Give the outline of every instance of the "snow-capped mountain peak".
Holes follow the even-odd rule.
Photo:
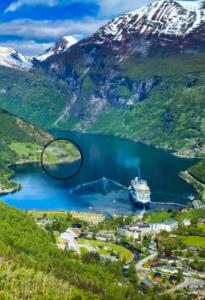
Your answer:
[[[37,60],[42,61],[46,60],[49,57],[53,55],[62,53],[64,52],[73,45],[79,41],[74,37],[72,36],[65,36],[61,38],[55,43],[55,45],[46,50],[43,54],[36,57]]]
[[[32,64],[30,59],[29,58],[29,57],[24,56],[21,54],[16,50],[12,48],[2,47],[0,47],[0,65],[7,67],[16,69],[21,70],[28,70],[32,68]]]
[[[151,35],[151,34],[166,35],[183,36],[192,32],[199,26],[205,23],[205,10],[203,7],[202,3],[195,4],[191,0],[188,4],[183,1],[179,2],[172,0],[158,0],[148,5],[114,19],[105,26],[101,27],[94,36],[97,43],[103,43],[107,37],[111,38],[115,41],[121,41],[128,38],[130,35],[138,33],[138,34]]]

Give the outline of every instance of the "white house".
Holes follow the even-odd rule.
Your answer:
[[[77,245],[76,240],[78,236],[77,235],[71,228],[68,228],[67,230],[60,235],[59,240],[59,245],[58,243],[59,248],[63,250],[68,249],[72,250],[77,251]]]
[[[183,225],[186,226],[190,226],[191,225],[191,221],[188,219],[184,219],[183,221]]]

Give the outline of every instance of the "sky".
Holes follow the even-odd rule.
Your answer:
[[[80,39],[90,35],[95,32],[98,28],[113,18],[122,14],[138,8],[153,1],[154,0],[68,0],[0,0],[0,46],[12,47],[18,50],[23,54],[28,55],[35,55],[43,53],[48,48],[56,42],[56,40],[65,35],[71,35],[78,39]]]

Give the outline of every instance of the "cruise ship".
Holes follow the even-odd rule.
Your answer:
[[[150,195],[151,197],[151,194],[149,186],[148,186],[146,181],[141,179],[140,177],[137,177],[131,181],[131,185],[129,187],[129,196],[133,203],[137,205],[140,208],[145,209],[149,209],[149,206],[151,202]]]

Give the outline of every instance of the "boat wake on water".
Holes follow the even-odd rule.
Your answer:
[[[104,177],[100,179],[79,185],[69,190],[69,194],[78,201],[84,202],[86,206],[90,209],[102,211],[111,214],[120,214],[125,212],[130,213],[130,207],[131,203],[128,199],[128,188],[116,181]]]
[[[136,194],[130,194],[132,190],[129,189],[125,186],[116,181],[103,177],[103,178],[93,181],[81,184],[75,187],[71,188],[68,192],[71,197],[77,201],[83,202],[85,206],[92,210],[97,210],[105,212],[103,213],[113,214],[130,213],[130,206],[132,209],[131,213],[138,212],[143,215],[148,207],[145,205],[139,205],[138,202],[141,201],[149,202],[149,207],[151,211],[157,209],[162,208],[167,208],[186,207],[177,203],[155,202],[151,202],[150,198],[147,195],[147,188],[141,192],[141,190],[136,192]],[[138,184],[140,185],[139,188],[144,187],[143,182]],[[136,201],[133,201],[133,197],[137,197],[138,197]],[[145,197],[141,200],[142,196]]]
[[[81,194],[87,194],[91,192],[94,192],[101,193],[104,195],[111,193],[109,192],[117,191],[121,191],[119,190],[126,191],[127,193],[128,188],[123,185],[119,183],[116,181],[102,177],[104,178],[86,183],[81,184],[69,190],[70,193]]]

